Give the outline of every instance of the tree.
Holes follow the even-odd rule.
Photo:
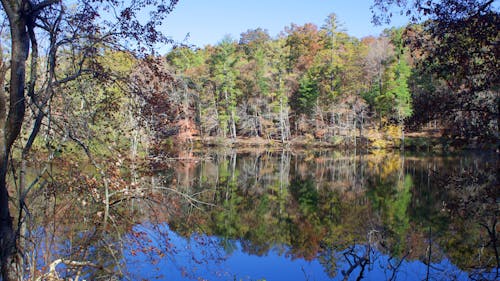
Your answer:
[[[395,86],[392,90],[395,97],[395,108],[397,120],[402,132],[402,137],[404,142],[404,123],[405,119],[411,116],[413,112],[411,95],[409,90],[408,81],[411,74],[411,70],[406,58],[407,50],[403,47],[402,29],[397,29],[393,31],[392,38],[395,46],[396,58],[394,69],[395,79]]]
[[[299,83],[299,88],[297,92],[293,94],[291,101],[292,109],[296,111],[299,114],[303,114],[310,115],[314,110],[315,105],[319,94],[315,75],[311,72],[308,72],[300,78]]]
[[[432,79],[436,86],[446,85],[442,90],[432,109],[437,111],[436,114],[425,114],[429,116],[440,116],[453,135],[468,140],[474,137],[489,139],[498,139],[498,128],[500,121],[499,107],[500,63],[497,57],[500,50],[498,43],[498,27],[500,23],[500,15],[497,6],[493,5],[494,0],[464,0],[396,1],[374,0],[374,22],[378,23],[390,20],[390,13],[385,13],[395,6],[400,8],[401,12],[410,16],[414,22],[425,19],[422,24],[411,26],[407,29],[405,36],[416,60],[419,73]],[[437,96],[432,92],[427,92],[425,96]],[[444,97],[444,103],[440,103]]]
[[[269,63],[270,65],[270,74],[272,81],[272,92],[273,100],[270,105],[273,107],[273,113],[277,113],[273,119],[278,120],[278,128],[280,139],[282,143],[289,140],[290,134],[289,113],[290,109],[289,102],[289,96],[287,92],[286,81],[288,79],[288,75],[286,72],[287,57],[288,53],[284,47],[285,43],[285,39],[282,38],[274,41],[270,45]]]
[[[226,136],[228,130],[232,139],[236,139],[236,130],[237,114],[236,116],[237,98],[240,92],[236,87],[236,79],[238,74],[235,66],[237,65],[238,59],[236,55],[236,43],[229,37],[225,37],[216,48],[209,60],[210,68],[210,73],[216,88],[216,92],[219,96],[221,108],[219,110],[219,120],[223,135]]]
[[[369,41],[365,40],[368,48],[364,63],[364,69],[370,81],[371,86],[370,92],[365,94],[365,98],[372,107],[375,103],[375,97],[382,93],[383,77],[385,70],[390,59],[393,55],[393,47],[388,36],[384,36],[379,38],[375,38]]]
[[[324,63],[325,69],[322,74],[323,78],[330,81],[325,86],[327,96],[331,96],[335,92],[336,88],[339,78],[337,74],[340,63],[339,49],[341,44],[346,42],[338,42],[341,41],[345,41],[345,38],[342,38],[342,27],[339,22],[336,14],[332,13],[327,18],[324,24],[321,28],[325,33],[326,40],[325,38],[324,42],[326,43],[324,49],[321,51],[325,51],[328,53],[326,62]]]
[[[410,1],[404,0],[373,0],[374,4],[372,7],[372,20],[375,24],[390,23],[392,12],[394,8],[399,9],[400,14],[409,16],[414,23],[424,18],[428,18],[432,20],[443,21],[452,21],[460,19],[467,18],[471,16],[489,12],[493,7],[494,0],[436,0],[426,1],[414,0]]]
[[[302,26],[298,26],[293,24],[289,27],[285,28],[285,33],[287,34],[286,41],[286,46],[289,47],[289,53],[288,72],[295,72],[302,73],[308,70],[312,65],[317,52],[321,49],[321,38],[316,25],[309,23]]]
[[[259,51],[265,43],[271,40],[271,38],[267,30],[259,28],[252,30],[250,29],[240,35],[239,45],[244,49],[245,54],[252,57],[255,53]]]
[[[380,95],[375,97],[375,107],[378,109],[379,113],[386,117],[395,119],[401,127],[402,127],[404,119],[410,116],[412,112],[411,103],[411,97],[408,85],[408,79],[411,73],[411,70],[406,57],[406,51],[403,45],[402,38],[402,29],[398,29],[394,30],[391,30],[389,36],[394,47],[394,55],[387,64],[387,67],[384,73],[384,80],[379,82],[381,83]]]
[[[494,69],[498,70],[498,61],[494,56],[498,51],[498,25],[500,21],[498,7],[493,6],[494,0],[444,0],[422,1],[411,1],[411,5],[406,1],[393,1],[375,0],[373,22],[378,23],[382,20],[388,21],[390,14],[377,14],[375,10],[386,11],[394,4],[406,10],[405,13],[412,16],[415,21],[422,16],[429,18],[422,24],[423,30],[412,35],[421,35],[416,38],[410,34],[411,46],[419,49],[420,53],[424,58],[423,62],[428,64],[433,72],[442,77],[448,77],[451,72],[456,78],[456,82],[461,84],[463,79],[467,80],[466,85],[476,91],[491,87],[500,82],[498,72],[490,71]]]
[[[178,1],[174,0],[166,2],[157,0],[149,1],[133,1],[127,4],[114,1],[93,1],[81,0],[68,3],[57,0],[34,1],[30,0],[2,0],[2,17],[6,16],[9,30],[10,63],[1,62],[0,81],[4,81],[9,77],[7,96],[0,92],[0,176],[0,256],[2,276],[4,281],[15,280],[21,275],[20,255],[18,255],[16,242],[19,231],[14,229],[9,207],[9,194],[6,178],[11,162],[11,154],[14,142],[18,140],[21,130],[30,131],[27,141],[23,145],[23,157],[27,157],[29,151],[40,130],[43,120],[50,117],[48,103],[57,92],[58,87],[83,75],[96,78],[105,79],[105,71],[97,59],[105,48],[129,50],[141,53],[151,50],[155,43],[169,41],[157,29],[161,22],[173,9]],[[35,122],[30,130],[25,121],[26,102],[34,106]],[[62,65],[60,59],[64,55],[71,63],[71,68],[61,69]],[[151,12],[148,20],[141,20],[140,13],[143,9]],[[20,207],[24,206],[23,197],[18,197]],[[27,190],[21,190],[20,194],[24,194]],[[47,49],[46,55],[40,53]],[[40,63],[47,64],[43,68]],[[39,73],[42,68],[45,72]],[[1,85],[2,92],[5,87]]]
[[[239,70],[239,78],[237,83],[242,95],[242,103],[238,106],[239,116],[239,128],[242,133],[248,135],[261,136],[266,133],[263,129],[267,123],[264,116],[268,115],[270,110],[269,103],[271,83],[270,79],[266,76],[269,71],[269,44],[271,39],[266,30],[259,29],[249,30],[241,34],[238,49],[243,53],[240,59]]]

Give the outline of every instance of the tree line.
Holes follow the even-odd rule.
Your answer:
[[[156,134],[157,139],[168,140],[171,136],[182,141],[215,139],[234,140],[239,137],[258,137],[283,143],[299,138],[335,144],[353,142],[357,139],[388,140],[397,145],[407,130],[417,131],[430,125],[455,142],[498,141],[498,60],[492,55],[498,51],[497,12],[481,5],[483,9],[470,16],[457,15],[452,9],[448,20],[432,21],[386,30],[379,37],[354,38],[344,31],[335,14],[329,15],[321,27],[308,23],[301,26],[292,24],[275,37],[271,37],[266,30],[259,28],[243,32],[238,40],[227,36],[214,46],[210,45],[200,48],[183,45],[176,47],[163,58],[158,67],[171,75],[173,80],[164,98],[169,101],[169,110],[173,111],[164,118],[157,114],[148,118],[167,125]],[[154,101],[147,106],[156,108],[158,101]]]
[[[371,129],[377,131],[395,126],[403,130],[404,120],[412,115],[412,101],[409,85],[412,67],[410,53],[404,45],[403,29],[389,29],[382,36],[359,39],[349,36],[342,28],[335,14],[330,14],[321,27],[308,23],[301,26],[292,23],[273,39],[266,30],[260,28],[249,30],[241,34],[239,41],[227,36],[214,46],[200,48],[177,46],[166,55],[162,65],[175,78],[173,90],[168,97],[175,108],[177,118],[169,123],[178,130],[164,131],[160,138],[167,138],[169,133],[177,131],[187,138],[199,137],[203,139],[214,137],[232,139],[239,137],[256,137],[285,142],[299,136],[308,136],[318,140],[335,143],[349,138],[362,137]]]

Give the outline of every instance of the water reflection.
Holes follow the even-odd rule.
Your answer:
[[[498,214],[498,182],[496,176],[498,162],[496,156],[484,157],[469,156],[431,157],[402,156],[397,154],[353,155],[328,152],[301,153],[282,152],[239,155],[233,153],[206,155],[207,160],[174,168],[172,172],[176,188],[188,194],[199,194],[198,199],[216,206],[189,210],[188,215],[173,217],[169,222],[171,229],[185,237],[197,232],[220,238],[227,253],[239,248],[233,245],[238,242],[242,252],[252,255],[263,256],[279,248],[279,254],[292,260],[320,261],[327,276],[338,279],[363,277],[374,267],[376,258],[372,255],[382,256],[384,272],[392,270],[392,274],[385,274],[383,279],[398,279],[398,272],[410,262],[420,262],[422,269],[417,273],[422,280],[434,276],[455,276],[459,279],[494,278],[498,268],[498,252],[497,231],[490,236],[487,232],[495,227]],[[483,271],[494,271],[493,275],[483,276]],[[443,263],[451,266],[440,267]]]
[[[170,230],[166,225],[160,226],[168,233],[169,241],[178,249],[183,249],[175,254],[175,258],[158,260],[152,260],[151,255],[140,249],[149,249],[158,247],[160,241],[151,238],[155,235],[147,236],[150,243],[138,245],[129,248],[130,254],[126,256],[126,263],[134,269],[129,276],[135,279],[185,280],[189,278],[196,280],[329,280],[355,280],[359,277],[369,280],[421,280],[426,266],[422,263],[395,259],[365,245],[355,245],[342,252],[336,253],[336,262],[341,270],[337,277],[324,270],[332,260],[326,261],[320,257],[309,261],[298,258],[294,259],[284,254],[283,246],[274,248],[269,251],[264,255],[256,255],[247,252],[240,241],[233,241],[232,247],[229,252],[224,246],[225,242],[218,237],[195,234],[189,237],[182,237]],[[439,280],[450,279],[445,277],[454,274],[458,280],[467,280],[467,275],[458,269],[447,260],[432,265],[442,271],[433,273],[433,279],[440,275]],[[150,234],[152,230],[148,226],[140,225],[135,230]]]
[[[106,270],[121,270],[121,279],[199,280],[486,280],[497,280],[499,276],[499,210],[498,155],[460,155],[441,157],[383,154],[357,155],[329,151],[319,152],[279,152],[243,153],[214,151],[199,155],[191,160],[161,163],[153,177],[147,179],[156,189],[151,195],[159,204],[148,204],[138,201],[116,210],[116,217],[127,217],[129,223],[113,235],[96,238],[96,245],[115,249],[113,259],[120,261]],[[97,271],[89,270],[88,276],[98,277]],[[78,231],[80,237],[89,230]],[[96,264],[103,260],[96,255]]]

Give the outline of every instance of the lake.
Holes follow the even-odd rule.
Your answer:
[[[110,221],[101,224],[102,213],[91,207],[82,208],[86,215],[70,213],[70,206],[59,214],[58,223],[49,231],[50,222],[40,222],[37,258],[38,268],[45,268],[56,256],[65,256],[72,260],[84,260],[89,262],[87,266],[77,270],[69,264],[57,266],[61,276],[86,278],[92,280],[111,277],[123,280],[499,280],[500,189],[498,179],[499,157],[496,153],[472,152],[450,155],[425,155],[379,152],[368,154],[350,151],[228,151],[207,150],[173,160],[162,160],[135,174],[136,184],[149,188],[148,199],[118,200],[111,203]]]

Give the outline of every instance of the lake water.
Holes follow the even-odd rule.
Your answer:
[[[90,261],[102,267],[88,267],[79,274],[92,280],[118,272],[123,280],[499,280],[500,225],[498,221],[500,210],[500,191],[498,178],[499,158],[497,154],[471,153],[443,156],[416,155],[391,153],[356,154],[352,152],[324,151],[284,151],[266,152],[209,151],[196,154],[197,159],[162,161],[141,179],[155,188],[150,201],[138,200],[126,205],[116,204],[112,209],[112,226],[107,225],[104,232],[79,225],[74,234],[56,235],[58,239],[52,239],[52,253]],[[75,273],[65,267],[60,270],[68,269],[67,276]],[[86,252],[77,254],[75,248]]]

